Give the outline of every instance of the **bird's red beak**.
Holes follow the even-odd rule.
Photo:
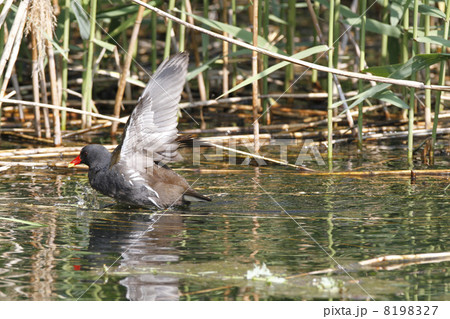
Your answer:
[[[80,156],[78,156],[68,164],[69,169],[71,167],[73,167],[81,163],[81,160]]]

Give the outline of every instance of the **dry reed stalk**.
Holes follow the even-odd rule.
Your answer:
[[[32,128],[26,128],[18,127],[14,127],[12,128],[0,129],[0,132],[16,132],[33,133],[35,130]]]
[[[36,39],[36,46],[38,55],[37,59],[39,68],[44,65],[43,61],[46,55],[47,42],[46,38],[51,36],[54,32],[54,28],[56,25],[56,18],[53,12],[53,8],[50,0],[34,0],[31,2],[26,28],[26,34],[30,33],[30,32],[34,34]]]
[[[36,39],[34,33],[31,34],[32,50],[32,78],[33,98],[35,103],[40,103],[39,84],[39,70],[37,58],[38,56],[36,43]],[[36,134],[36,136],[40,138],[42,136],[41,132],[40,113],[40,109],[38,105],[35,105],[34,110],[34,123]]]
[[[42,102],[43,100],[44,104],[48,104],[48,96],[47,89],[45,72],[43,71],[44,67],[41,65],[39,68],[39,72],[37,73],[41,75],[39,77]],[[44,108],[43,111],[44,117],[45,137],[47,138],[51,138],[50,119],[48,108]]]
[[[232,152],[238,154],[244,155],[247,156],[255,158],[253,159],[258,159],[286,166],[292,167],[299,170],[311,172],[315,170],[313,170],[302,166],[291,164],[287,162],[271,158],[257,154],[243,151],[217,144],[213,143],[210,142],[204,139],[200,139],[198,140],[202,145],[207,146],[211,146]]]
[[[17,167],[33,167],[31,168],[40,167],[54,167],[67,168],[67,162],[55,162],[57,163],[49,162],[35,162],[15,161],[17,162],[11,161],[0,161],[0,167],[3,171],[4,168]]]
[[[233,287],[233,285],[226,285],[224,286],[207,289],[204,289],[190,292],[180,293],[180,296],[191,296],[208,293],[215,292],[222,290],[226,291]]]
[[[229,84],[229,80],[228,59],[229,49],[228,42],[224,41],[223,40],[222,45],[223,64],[222,73],[223,71],[222,78],[222,90],[224,94],[224,97],[228,97]],[[223,22],[226,24],[228,23],[228,2],[227,0],[223,0],[222,17]],[[223,34],[224,37],[228,37],[228,33],[224,31]]]
[[[3,97],[7,98],[10,98],[15,95],[16,95],[16,91],[14,90],[12,90],[12,91],[8,93],[8,94]]]
[[[218,136],[214,136],[204,137],[203,139],[210,141],[244,140],[248,141],[253,139],[252,128],[246,127],[217,127],[215,128],[207,129],[203,130],[199,129],[180,131],[180,134],[190,135],[195,134],[221,134]],[[292,124],[277,124],[273,125],[264,125],[260,126],[261,130],[274,133],[266,134],[260,134],[260,140],[271,139],[278,139],[282,138],[300,140],[307,138],[322,138],[326,137],[327,131],[322,129],[317,129],[311,132],[293,132],[296,128],[291,128]],[[407,130],[407,126],[383,126],[379,127],[367,127],[363,129],[363,133],[378,132],[383,131],[381,132],[403,131]],[[341,129],[333,131],[336,136],[342,136],[348,134],[349,130],[347,129]],[[336,122],[343,121],[343,119],[337,119]],[[240,135],[228,135],[232,133],[237,134],[242,134]]]
[[[209,129],[192,129],[181,131],[180,130],[180,134],[215,134],[213,133],[221,134],[223,137],[225,139],[230,136],[226,134],[237,133],[247,133],[249,134],[253,132],[253,128],[245,127],[238,127],[234,126],[232,127],[217,127]],[[297,124],[273,124],[271,125],[261,125],[260,128],[261,131],[288,131],[293,129],[292,125],[299,125]],[[260,134],[261,139],[264,134]]]
[[[119,118],[120,116],[120,110],[126,85],[126,81],[129,71],[133,57],[133,53],[136,47],[137,40],[145,8],[146,7],[140,6],[138,12],[134,26],[132,32],[128,48],[128,52],[126,52],[126,56],[121,76],[119,81],[118,88],[116,95],[114,109],[114,117]],[[113,122],[111,129],[111,135],[115,135],[117,131],[118,126],[118,122]]]
[[[0,102],[4,103],[17,104],[22,103],[20,104],[31,106],[37,106],[45,108],[43,109],[48,109],[67,110],[67,112],[77,113],[78,114],[82,114],[104,119],[111,121],[117,121],[121,123],[126,123],[128,117],[120,118],[113,117],[91,112],[88,112],[76,109],[71,108],[67,108],[60,106],[51,105],[47,103],[40,103],[20,100],[16,100],[1,98]]]
[[[191,103],[187,102],[188,103],[179,103],[180,108],[189,108],[207,106],[211,106],[223,104],[230,104],[237,103],[245,101],[252,100],[254,96],[244,96],[240,97],[236,97],[226,98],[215,100],[199,101]],[[313,99],[327,99],[328,94],[324,92],[322,93],[297,93],[283,94],[283,98]],[[258,95],[259,99],[266,98],[279,98],[281,94],[275,93],[277,94],[266,94]],[[354,96],[358,93],[356,91],[346,92],[345,96],[348,97]]]
[[[59,105],[61,100],[61,95],[57,93],[61,91],[58,88],[58,82],[56,72],[56,67],[54,57],[54,53],[53,48],[51,42],[47,38],[47,44],[48,60],[50,79],[50,83],[52,102],[53,105]],[[54,139],[54,143],[56,147],[62,144],[61,132],[60,117],[60,113],[58,109],[53,109]]]
[[[257,47],[242,41],[227,37],[212,31],[193,25],[163,11],[157,8],[147,4],[139,0],[132,0],[132,1],[153,11],[159,15],[172,20],[187,27],[211,36],[221,40],[229,42],[250,50],[254,50],[258,52],[272,57],[278,59],[320,71],[347,77],[397,85],[405,87],[411,87],[419,89],[429,89],[439,91],[450,91],[450,86],[442,85],[426,85],[421,82],[409,80],[402,80],[353,72],[332,68],[317,64],[308,62],[279,54],[262,48]]]
[[[368,135],[363,138],[366,140],[370,140],[374,139],[377,140],[394,138],[407,137],[408,135],[408,131],[401,131],[399,132],[390,132],[374,134]],[[421,129],[417,130],[413,130],[412,133],[413,136],[428,136],[432,134],[433,130],[431,129]],[[450,128],[439,128],[436,130],[436,134],[446,134],[450,133]]]
[[[115,100],[105,100],[99,99],[94,101],[97,103],[95,104],[110,105],[114,106],[115,102]],[[138,101],[139,100],[123,100],[122,104],[125,105],[136,105]],[[75,106],[79,106],[83,103],[81,101],[71,100],[70,103],[70,105]],[[74,96],[79,97],[80,97],[80,94],[78,92],[67,89],[68,93]]]
[[[15,67],[14,66],[13,71],[11,78],[12,83],[15,91],[16,91],[17,99],[22,100],[21,90],[17,76]],[[22,104],[19,104],[18,107],[19,115],[19,119],[22,123],[23,122],[25,121],[24,117],[24,113],[23,109],[24,109]]]
[[[36,61],[33,64],[33,86],[36,87],[39,80],[35,80],[40,76],[40,80],[43,103],[47,103],[47,96],[45,76],[44,65],[44,59],[49,45],[47,38],[52,36],[56,22],[56,18],[53,12],[53,7],[50,0],[35,0],[31,2],[27,19],[26,30],[26,34],[31,32],[32,38],[33,61]],[[44,116],[45,132],[46,138],[51,138],[50,123],[48,109],[44,109]],[[55,115],[54,123],[55,125],[55,135],[57,138],[59,129],[56,126],[57,123],[59,128],[59,117]],[[37,89],[33,89],[34,101],[39,101]],[[52,99],[54,98],[53,95],[57,96],[57,92],[53,93],[55,89],[51,88],[52,92]],[[38,110],[35,109],[36,120],[36,124],[38,120]],[[52,70],[50,70],[50,76],[53,80]],[[37,130],[39,125],[36,125],[36,128]],[[49,60],[49,66],[51,63],[49,58]]]
[[[323,139],[327,137],[327,130],[322,130],[311,132],[285,132],[277,130],[280,132],[270,133],[263,133],[258,136],[260,141],[266,141],[282,139],[296,141],[300,141],[307,138],[310,139],[319,139],[320,141],[316,142],[315,145],[319,145],[323,143]],[[246,143],[254,141],[254,135],[249,132],[247,128],[247,131],[243,130],[239,131],[235,131],[235,133],[242,133],[239,135],[226,135],[203,137],[202,136],[201,141],[231,143],[232,140],[234,143],[239,142]],[[335,136],[343,136],[348,134],[349,130],[347,129],[343,129],[339,130],[335,130],[333,134]],[[363,133],[364,132],[377,132],[381,130],[378,128],[372,128],[370,129],[364,129]],[[344,139],[338,141],[340,142],[353,140],[353,137]],[[406,127],[391,127],[391,129],[406,129]],[[187,132],[182,132],[183,134],[187,134]],[[247,134],[242,134],[243,133],[249,133]]]
[[[424,129],[422,130],[415,130],[411,132],[406,131],[390,132],[376,133],[368,135],[363,137],[363,139],[369,141],[373,140],[377,142],[384,139],[399,139],[407,137],[412,134],[415,137],[421,136],[422,137],[433,135],[433,131],[428,129]],[[352,136],[351,138],[347,138],[337,139],[333,141],[333,144],[344,143],[349,143],[355,140]],[[436,135],[446,134],[450,134],[450,128],[440,128],[436,130]],[[311,144],[318,145],[323,144],[320,142],[316,143]],[[402,129],[408,129],[408,127],[402,127]],[[429,155],[432,152],[428,152]],[[419,149],[420,147],[415,148]]]
[[[30,141],[47,144],[53,144],[53,141],[50,139],[43,138],[41,137],[37,137],[22,133],[10,132],[2,132],[1,135],[6,135],[15,137],[21,139],[25,140]]]
[[[13,30],[11,30],[10,36],[14,36],[14,41],[8,61],[8,66],[4,74],[3,81],[0,91],[0,97],[4,96],[10,79],[14,69],[15,62],[16,62],[22,40],[24,27],[25,25],[27,11],[25,6],[25,9],[22,14],[22,16],[16,16],[16,19],[20,19],[18,29],[15,30],[17,34],[13,34]]]
[[[80,152],[82,146],[72,146],[70,147],[47,147],[43,148],[23,149],[12,149],[0,150],[0,154],[1,158],[11,156],[9,157],[28,155],[38,154],[57,153],[59,154],[59,156],[64,155],[69,152]],[[106,145],[105,147],[109,150],[113,149],[118,145]]]
[[[20,3],[13,24],[9,33],[7,41],[3,49],[3,52],[0,59],[0,74],[4,74],[4,70],[8,61],[11,61],[6,72],[2,86],[0,90],[0,98],[4,96],[9,79],[20,47],[20,43],[22,38],[23,29],[27,14],[27,10],[28,6],[30,0],[25,0]],[[1,101],[0,106],[1,108]]]
[[[352,131],[355,137],[358,135],[358,128],[354,126],[354,122],[352,117],[350,114],[348,105],[345,98],[345,95],[341,86],[339,80],[335,74],[333,76],[333,82],[334,82],[340,98],[343,104],[344,108],[346,112],[348,124],[351,129],[352,127]],[[317,34],[320,43],[326,44],[325,40],[324,40],[322,32],[312,3],[311,0],[306,0],[308,10],[312,19],[313,25]],[[357,49],[358,47],[356,44],[355,46]],[[328,58],[328,55],[325,56]]]
[[[400,176],[410,178],[413,171],[414,175],[427,176],[433,176],[446,175],[450,174],[450,169],[436,169],[434,170],[398,170],[388,171],[384,170],[376,171],[358,171],[336,172],[320,172],[316,171],[312,172],[303,172],[301,173],[307,175],[328,176],[345,176],[362,177],[385,176]]]
[[[329,120],[325,119],[308,123],[293,124],[291,126],[293,130],[297,130],[316,127],[320,125],[327,124]],[[379,109],[383,107],[383,105],[377,105],[373,106],[364,108],[365,113],[366,112],[373,111]],[[348,114],[342,114],[332,118],[332,122],[342,121],[344,117],[348,116],[346,115]],[[357,111],[354,111],[350,112],[350,115],[353,116],[357,115]]]
[[[259,128],[262,130],[267,131],[274,130],[281,130],[284,134],[294,132],[303,129],[309,128],[313,128],[327,123],[327,119],[306,123],[284,124],[264,125]],[[213,129],[207,129],[203,130],[199,129],[187,130],[183,131],[183,133],[188,134],[216,133],[220,133],[245,132],[249,131],[249,128],[241,127],[217,127]],[[364,112],[374,111],[383,107],[383,105],[377,105],[373,106],[364,108]],[[333,118],[333,122],[338,122],[344,120],[342,119],[347,115],[343,114]],[[357,115],[357,111],[354,111],[350,114],[353,116]]]
[[[359,271],[363,269],[389,270],[393,270],[412,265],[423,264],[446,262],[450,261],[450,252],[443,252],[439,253],[427,253],[421,254],[399,255],[388,255],[365,260],[345,267],[335,268],[329,268],[285,277],[285,279],[292,279],[300,277],[324,274],[329,274],[335,272],[342,272],[342,268],[347,269],[351,269],[354,271]]]
[[[2,26],[6,18],[12,4],[13,0],[7,0],[7,1],[4,5],[2,10],[0,14],[0,27]]]
[[[60,7],[58,1],[59,0],[52,0],[52,4],[55,15],[57,16],[59,15],[61,10],[60,11]]]
[[[51,152],[47,153],[43,153],[43,154],[39,153],[27,155],[2,156],[0,154],[0,161],[13,161],[24,160],[37,159],[41,159],[54,158],[61,157],[62,153],[58,152]],[[74,151],[72,152],[66,152],[65,151],[64,156],[74,156],[78,155],[80,151]],[[48,140],[48,141],[51,145],[53,142],[52,140]]]
[[[252,100],[253,112],[254,144],[254,150],[257,155],[260,149],[259,132],[259,116],[258,112],[260,107],[260,101],[258,97],[259,94],[258,89],[258,82],[256,79],[252,84]],[[258,45],[258,13],[259,11],[258,0],[253,0],[253,4],[252,8],[253,12],[253,44],[256,48]],[[258,51],[252,51],[252,75],[255,77],[258,73]]]
[[[203,75],[203,71],[197,75],[198,88],[201,101],[207,101],[206,93],[206,89]],[[197,42],[197,37],[198,33],[192,33],[191,36],[193,38],[191,43],[194,54],[196,66],[199,67],[201,64],[201,62]],[[201,129],[206,129],[206,124],[204,120],[203,107],[200,107],[200,114],[201,126],[200,124]],[[186,11],[191,14],[193,13],[191,5],[190,0],[186,0]],[[187,15],[187,20],[192,24],[194,23],[194,19],[191,15]],[[180,107],[181,109],[181,104]]]
[[[119,79],[121,78],[123,73],[122,72],[118,72],[105,70],[98,69],[96,72],[97,75],[105,75],[109,77]],[[126,80],[129,83],[139,87],[145,88],[146,86],[146,84],[140,81],[134,79],[130,77],[127,77]],[[96,82],[100,81],[102,79],[96,79]],[[103,80],[108,80],[105,78],[103,78]]]
[[[90,128],[75,130],[76,131],[71,131],[68,133],[63,134],[62,138],[66,138],[77,135],[83,134],[85,133],[94,131],[111,126],[113,122],[109,121],[108,122],[94,126],[90,127]]]
[[[227,144],[232,142],[235,143],[237,142],[242,143],[249,143],[254,141],[254,136],[253,132],[248,133],[250,134],[232,135],[225,135],[202,137],[198,139],[201,142],[210,143],[214,143],[218,142]],[[270,140],[274,138],[274,135],[270,133],[262,133],[259,137],[260,141],[266,141]],[[216,145],[211,145],[214,146]]]
[[[391,255],[383,256],[363,261],[358,262],[358,265],[364,268],[389,270],[393,270],[412,265],[433,263],[446,262],[450,261],[450,252],[441,252],[439,253],[427,253],[421,254],[399,255]]]
[[[3,82],[2,86],[0,90],[0,97],[5,97],[5,93],[8,86],[9,80],[12,78],[13,86],[20,100],[20,89],[18,84],[17,77],[15,71],[15,64],[19,52],[20,46],[23,36],[23,31],[25,23],[26,17],[26,6],[25,11],[21,17],[16,15],[15,21],[17,19],[21,19],[14,39],[14,43],[12,48],[10,54],[9,58],[7,58],[9,62],[8,67],[3,77]],[[19,104],[19,114],[21,121],[23,118],[23,107]],[[7,25],[4,25],[5,33],[7,33]],[[8,36],[14,36],[11,32]],[[2,73],[0,73],[1,78]],[[0,105],[1,108],[1,102]]]

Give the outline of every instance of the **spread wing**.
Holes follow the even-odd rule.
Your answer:
[[[178,146],[177,137],[177,127],[178,121],[177,117],[178,105],[185,82],[189,56],[185,51],[165,60],[158,68],[147,85],[135,108],[129,118],[125,127],[121,144],[114,150],[111,162],[111,166],[117,163],[126,164],[127,167],[140,171],[144,170],[155,162],[169,162],[179,160],[180,156],[177,151]]]

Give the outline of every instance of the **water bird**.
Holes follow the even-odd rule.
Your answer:
[[[78,157],[71,161],[68,166],[72,167],[79,164],[85,164],[89,167],[88,176],[90,185],[96,190],[105,195],[113,198],[120,203],[136,206],[156,206],[160,208],[166,208],[186,204],[193,201],[211,201],[211,199],[193,190],[184,178],[169,168],[166,163],[175,161],[181,158],[178,152],[177,129],[178,122],[177,117],[178,105],[185,82],[189,57],[187,52],[183,52],[163,61],[151,78],[132,113],[129,117],[124,129],[121,142],[111,154],[104,146],[97,144],[91,144],[83,147]]]

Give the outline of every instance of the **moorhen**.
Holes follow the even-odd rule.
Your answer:
[[[166,59],[158,68],[147,85],[135,108],[129,118],[124,129],[121,142],[111,154],[104,146],[96,144],[88,145],[82,148],[80,155],[70,162],[69,168],[81,163],[89,166],[88,178],[91,186],[102,194],[112,197],[120,203],[141,206],[155,206],[163,208],[185,204],[192,201],[207,201],[211,200],[191,188],[185,179],[164,164],[181,158],[177,151],[177,117],[178,105],[185,82],[189,57],[187,53],[178,53],[170,59]]]

